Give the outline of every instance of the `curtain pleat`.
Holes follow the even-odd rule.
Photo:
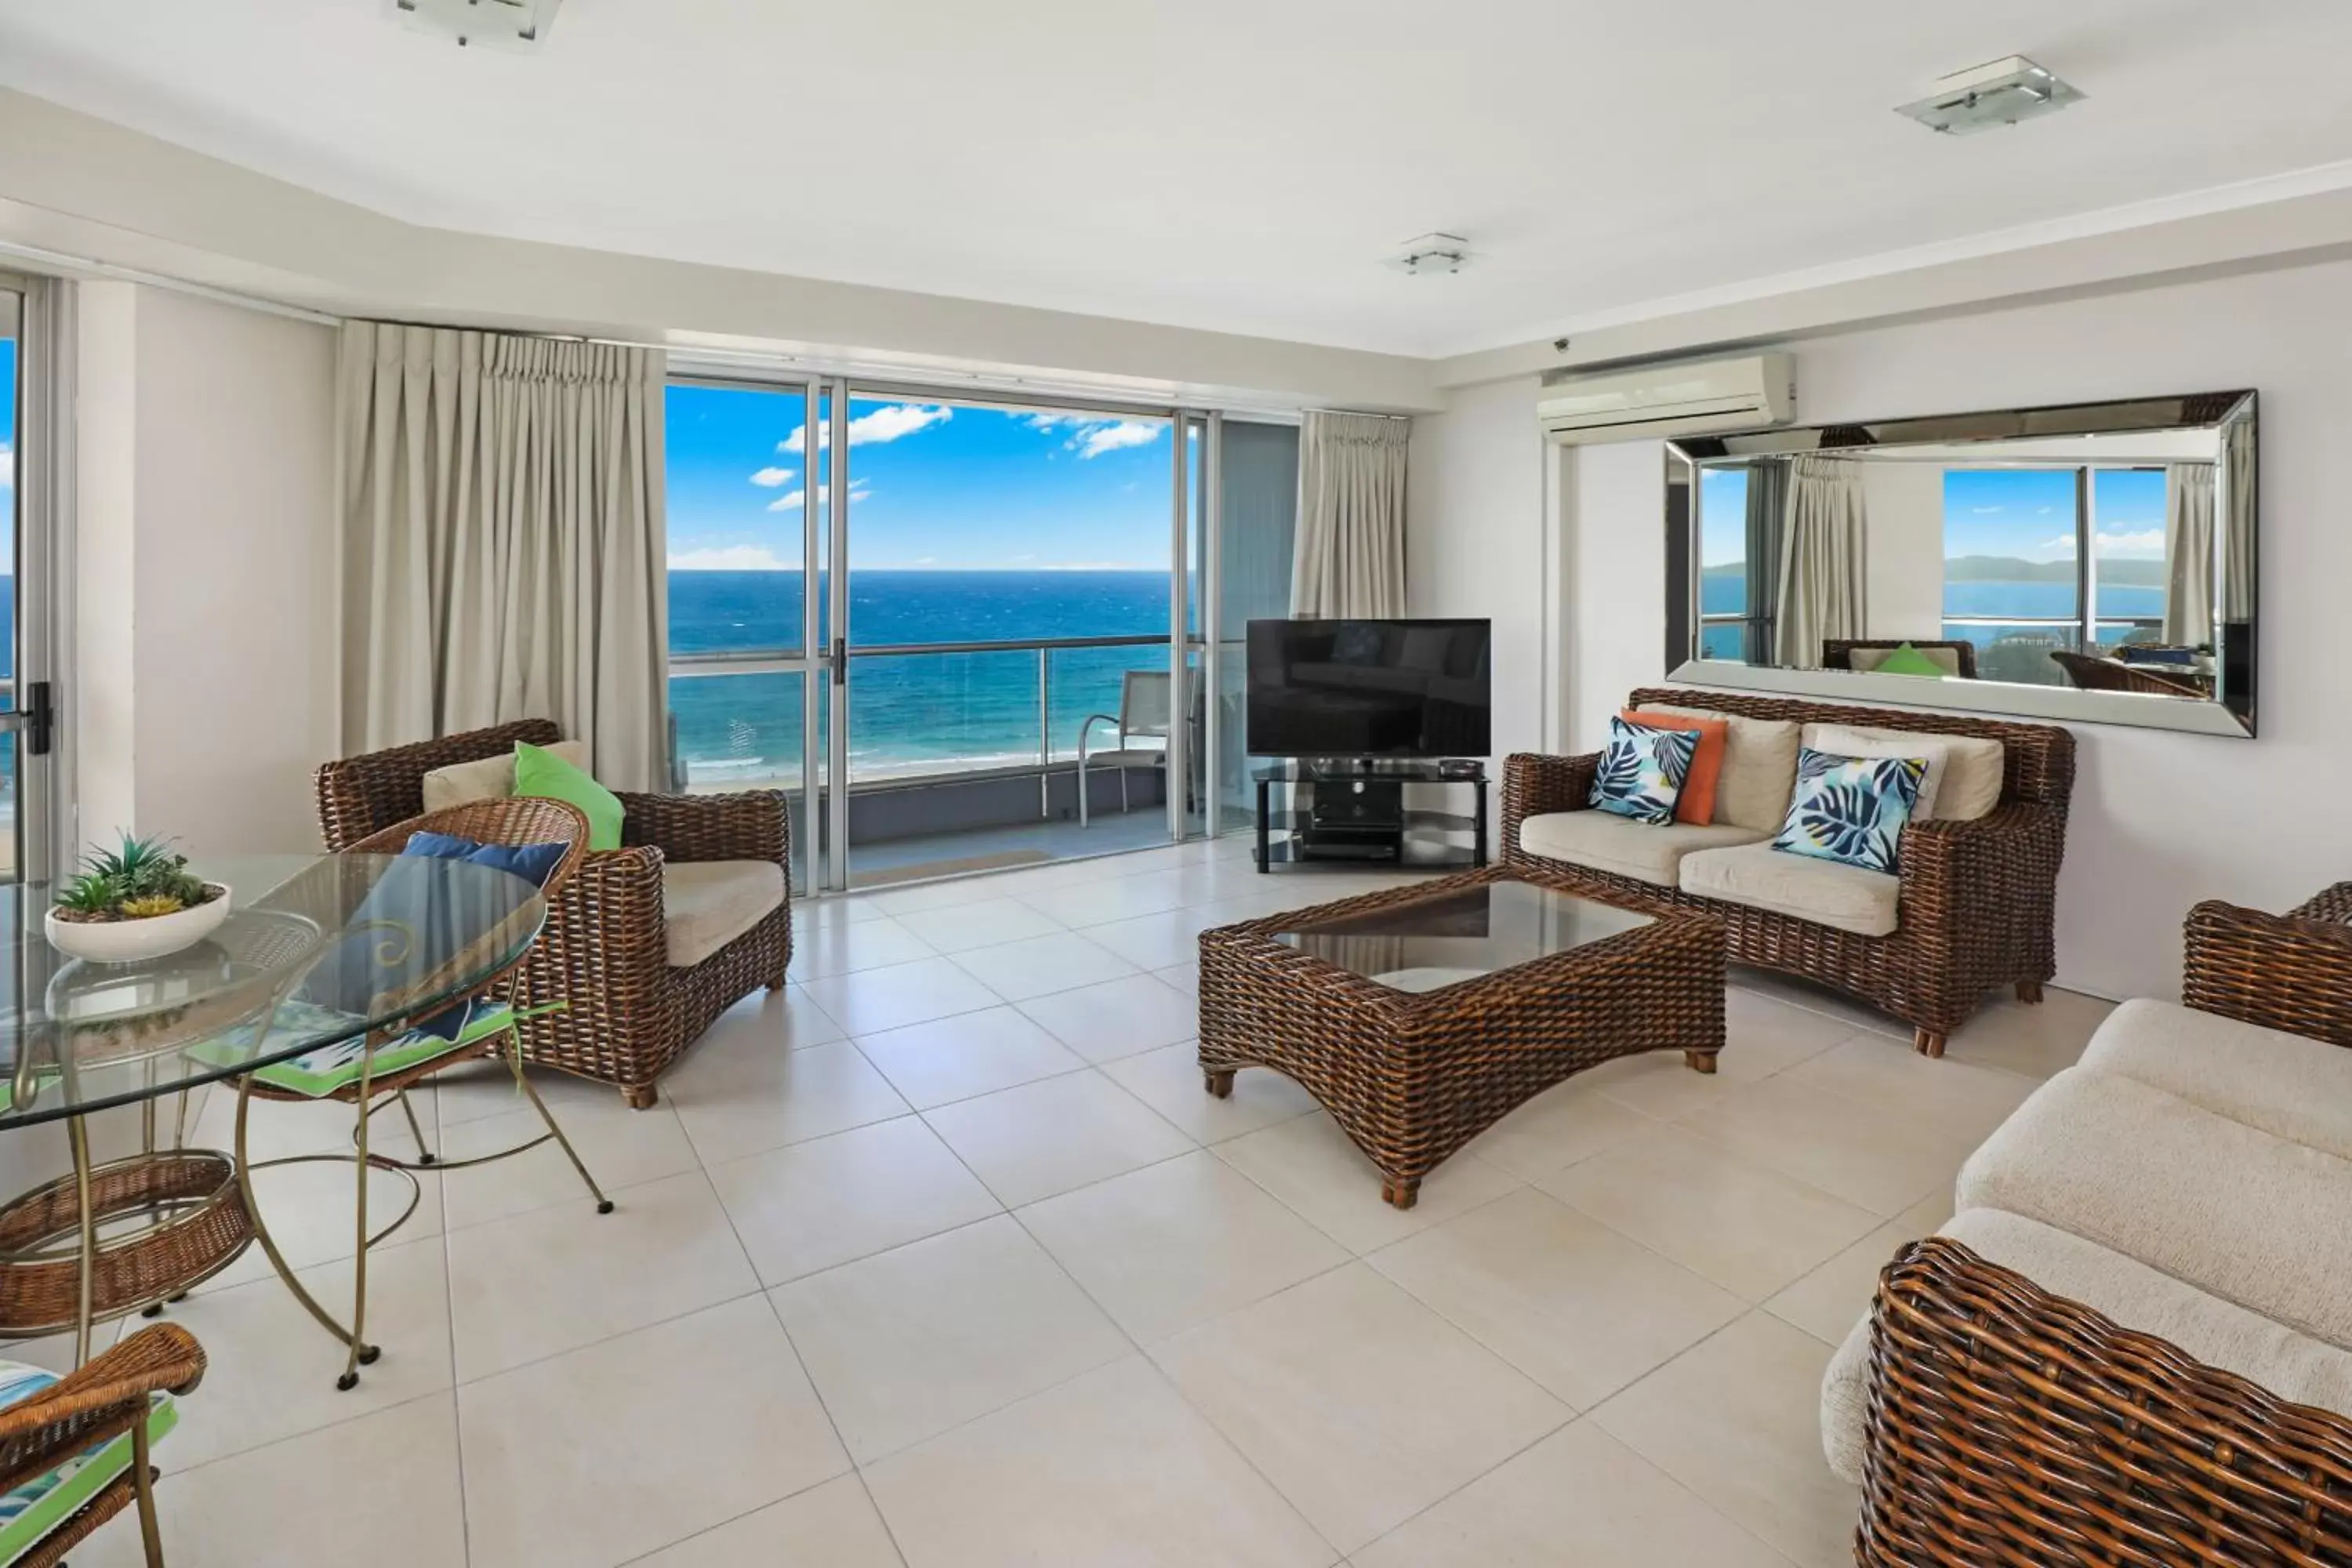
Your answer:
[[[1787,668],[1821,668],[1823,641],[1866,637],[1866,523],[1860,466],[1849,460],[1801,457],[1790,464],[1779,574],[1774,663]]]
[[[1790,467],[1782,460],[1760,458],[1748,464],[1745,519],[1745,560],[1747,566],[1747,619],[1743,631],[1743,659],[1752,665],[1768,666],[1773,663]]]
[[[2166,560],[2167,580],[2162,637],[2167,643],[2189,647],[2215,644],[2214,608],[2216,496],[2215,466],[2210,462],[2172,463],[2166,467],[2167,494]]]
[[[1404,543],[1409,420],[1373,416],[1310,412],[1305,416],[1300,442],[1301,491],[1291,589],[1291,612],[1294,617],[1385,618],[1402,616],[1405,608]]]
[[[589,744],[593,772],[615,788],[653,789],[666,782],[663,718],[667,629],[661,397],[667,360],[658,351],[383,323],[346,323],[339,381],[345,610],[342,730],[346,748],[360,752],[527,717],[545,717]]]

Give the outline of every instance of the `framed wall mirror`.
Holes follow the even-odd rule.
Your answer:
[[[2256,686],[2256,395],[2239,391],[1695,437],[1667,444],[1667,667],[1675,682],[2248,737],[2254,733]]]

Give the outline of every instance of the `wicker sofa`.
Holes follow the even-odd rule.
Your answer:
[[[2112,1014],[2075,1067],[2054,1077],[1984,1143],[1961,1173],[1955,1219],[1898,1256],[1823,1379],[1822,1432],[1832,1467],[1864,1489],[1855,1554],[1861,1563],[2352,1564],[2352,883],[2281,917],[2209,902],[2189,917],[2184,1007],[2137,1001]]]
[[[656,1104],[657,1078],[728,1006],[762,986],[781,988],[791,956],[789,825],[782,796],[772,792],[684,796],[625,794],[624,847],[592,853],[557,895],[547,927],[523,968],[517,1011],[560,1000],[565,1007],[522,1021],[518,1031],[524,1059],[618,1086],[633,1108]],[[326,763],[316,773],[317,807],[326,846],[336,852],[424,811],[422,778],[431,770],[509,753],[517,742],[553,745],[562,734],[551,721],[532,719]],[[760,864],[776,868],[758,875],[774,900],[746,925],[737,871]]]
[[[1811,878],[1848,907],[1811,916],[1691,889],[1709,848],[1734,848],[1750,856],[1769,832],[1727,826],[1660,828],[1595,817],[1563,826],[1559,815],[1584,812],[1598,756],[1511,755],[1506,763],[1502,814],[1504,859],[1528,877],[1636,908],[1702,908],[1723,918],[1731,961],[1794,973],[1851,994],[1913,1026],[1916,1048],[1933,1058],[1992,990],[2010,985],[2022,1000],[2036,1001],[2054,971],[2054,899],[2074,768],[2074,737],[2058,727],[1674,689],[1635,690],[1628,707],[1675,707],[1799,725],[1820,722],[1997,740],[2004,750],[2000,803],[1980,818],[1914,823],[1902,834],[1899,877],[1875,888],[1864,880],[1879,875],[1822,862],[1766,868]],[[1562,844],[1561,826],[1574,826],[1585,848]],[[1616,849],[1592,841],[1611,834],[1639,848]]]

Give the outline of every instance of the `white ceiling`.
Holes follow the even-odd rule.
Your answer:
[[[1930,6],[1876,0],[568,0],[544,49],[530,57],[458,47],[398,29],[368,0],[0,0],[0,82],[411,221],[531,239],[1316,342],[1434,356],[1528,340],[1669,299],[1826,268],[2344,161],[2317,183],[2352,183],[2352,101],[2341,89],[2352,8],[2337,0],[1977,0]],[[2087,92],[2088,101],[2050,120],[1968,139],[1937,138],[1890,111],[1946,72],[2011,52],[2027,52]],[[1376,265],[1400,240],[1436,227],[1466,234],[1487,259],[1461,277],[1404,279]]]

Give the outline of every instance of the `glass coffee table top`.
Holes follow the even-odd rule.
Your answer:
[[[1272,932],[1272,940],[1349,972],[1400,991],[1419,992],[1473,979],[1600,942],[1654,923],[1654,917],[1517,880],[1499,879],[1476,887],[1331,919],[1318,919],[1310,909],[1297,925]]]

